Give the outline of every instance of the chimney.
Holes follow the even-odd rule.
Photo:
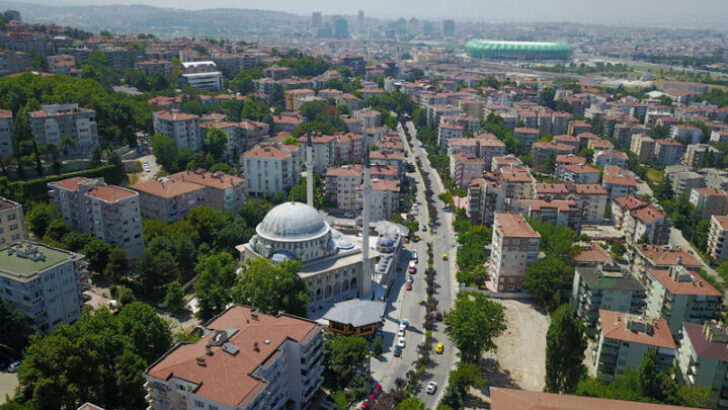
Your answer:
[[[258,352],[260,351],[259,344],[256,340],[254,343],[254,351]]]
[[[198,365],[202,367],[206,367],[206,361],[204,357],[198,357],[196,361]]]
[[[211,356],[213,355],[213,353],[210,345],[208,344],[205,349],[206,355]]]

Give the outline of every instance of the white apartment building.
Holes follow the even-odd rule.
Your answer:
[[[491,281],[498,292],[512,292],[521,291],[527,267],[538,258],[540,239],[540,234],[534,231],[520,214],[496,213],[493,228],[492,248],[490,268]]]
[[[651,317],[662,317],[667,321],[672,334],[677,334],[681,327],[683,322],[699,323],[716,318],[721,308],[721,293],[695,273],[679,263],[667,269],[649,269],[646,274],[647,282],[647,303],[645,314]]]
[[[328,135],[324,135],[320,133],[312,133],[311,137],[313,156],[313,163],[314,173],[318,175],[322,174],[327,168],[333,166],[336,161],[336,146],[337,140],[336,136]],[[307,153],[307,136],[305,135],[298,138],[298,141],[301,142],[301,146],[304,150],[304,163],[308,162]]]
[[[723,324],[712,321],[701,324],[683,323],[681,336],[674,363],[678,383],[682,385],[686,384],[692,387],[703,387],[709,389],[709,408],[728,409],[728,332]]]
[[[65,222],[71,229],[92,234],[115,246],[123,247],[131,256],[140,256],[144,248],[140,202],[139,193],[132,190],[107,184],[101,179],[91,179],[80,177],[75,177],[70,179],[54,182],[48,184],[49,194],[53,203],[57,206]]]
[[[248,197],[260,198],[267,194],[275,194],[283,191],[299,183],[301,179],[303,148],[294,145],[274,144],[266,144],[257,146],[242,155],[241,159]]]
[[[654,244],[665,244],[669,241],[670,229],[672,225],[672,221],[662,210],[651,204],[634,210],[624,215],[622,227],[626,240],[630,243],[637,243],[645,239],[645,243]]]
[[[49,332],[62,323],[69,323],[78,319],[82,307],[80,277],[86,274],[86,265],[83,255],[28,241],[24,241],[4,248],[0,253],[0,290],[4,299],[12,303],[15,308],[33,320],[35,330],[45,333]]]
[[[182,67],[184,71],[184,74],[179,75],[179,81],[184,85],[188,85],[194,88],[210,91],[220,91],[223,86],[223,77],[221,72],[217,70],[216,64],[212,61],[199,61],[195,62],[183,62]]]
[[[657,354],[657,366],[658,370],[669,373],[675,354],[676,346],[666,320],[653,316],[643,316],[606,310],[600,310],[597,328],[597,342],[593,348],[595,350],[594,359],[597,377],[605,381],[610,381],[615,378],[623,377],[626,368],[638,369],[647,350],[655,350]]]
[[[468,213],[471,223],[481,225],[492,225],[494,221],[496,212],[506,212],[506,196],[505,192],[496,179],[477,178],[472,180],[468,188]]]
[[[42,106],[40,110],[29,113],[30,126],[38,146],[54,144],[63,157],[85,156],[90,155],[92,148],[99,142],[97,124],[95,118],[95,111],[91,109],[81,108],[76,104],[56,104]],[[64,142],[67,137],[75,142],[72,146]]]
[[[14,122],[11,110],[6,110],[0,109],[0,156],[8,156],[13,154],[14,150],[13,140],[14,130]]]
[[[8,244],[24,240],[27,238],[27,233],[25,227],[22,205],[13,201],[0,197],[0,248]]]
[[[571,196],[577,203],[582,210],[582,222],[590,223],[603,221],[608,200],[608,193],[606,189],[598,184],[574,184],[573,191]]]
[[[153,113],[153,122],[154,132],[165,136],[174,139],[178,148],[188,148],[194,151],[200,151],[202,144],[200,133],[200,120],[198,115],[173,110],[164,110]]]
[[[708,254],[718,263],[722,263],[728,256],[728,216],[716,215],[712,215],[708,239]]]
[[[237,305],[230,308],[204,325],[202,339],[195,343],[183,342],[176,345],[147,369],[144,374],[149,409],[157,410],[178,409],[239,410],[292,408],[297,409],[306,408],[323,382],[323,338],[320,325],[315,322],[284,314],[273,316],[258,313],[248,307]]]

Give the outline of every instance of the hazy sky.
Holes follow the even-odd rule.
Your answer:
[[[251,8],[286,11],[306,15],[318,9],[325,14],[354,14],[361,9],[371,17],[397,17],[442,18],[449,17],[462,19],[492,21],[578,21],[614,24],[654,24],[679,26],[684,25],[694,26],[703,22],[714,27],[718,24],[728,30],[728,0],[445,0],[291,0],[93,0],[53,0],[50,4],[142,4],[164,7],[192,9],[227,7],[236,8]],[[30,2],[41,2],[37,0],[26,0]]]

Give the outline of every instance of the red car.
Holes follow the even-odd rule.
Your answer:
[[[406,286],[406,290],[409,291],[411,291],[413,287],[412,288],[412,283],[410,282],[408,282]]]

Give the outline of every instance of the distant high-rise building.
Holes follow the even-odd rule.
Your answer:
[[[444,36],[449,37],[450,37],[454,36],[455,28],[455,24],[454,20],[449,19],[443,21],[443,32]]]
[[[431,22],[424,22],[423,27],[423,34],[427,35],[431,35],[435,33],[435,25]]]
[[[312,26],[315,28],[317,28],[321,26],[322,20],[322,13],[320,12],[313,12],[312,15]]]
[[[364,12],[363,10],[359,10],[357,17],[357,29],[359,33],[364,33]]]
[[[414,35],[418,33],[419,29],[419,24],[418,20],[413,17],[408,21],[407,26],[407,33],[411,35]]]
[[[336,16],[334,19],[334,37],[340,39],[350,38],[349,37],[348,22],[344,18],[340,16]]]

